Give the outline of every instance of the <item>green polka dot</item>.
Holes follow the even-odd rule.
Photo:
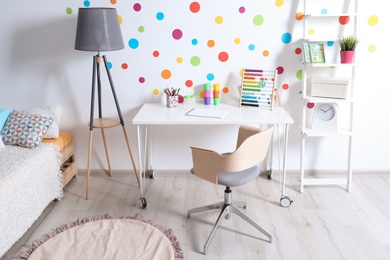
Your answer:
[[[201,62],[201,61],[200,57],[196,56],[193,56],[190,60],[191,65],[196,66],[198,66]]]
[[[263,24],[264,20],[263,16],[261,15],[256,15],[253,19],[253,23],[257,26],[259,26]]]
[[[66,7],[66,13],[68,14],[72,14],[73,12],[72,8],[68,7],[67,9]]]
[[[376,46],[372,44],[373,45],[369,45],[368,50],[371,54],[372,53],[376,51]]]
[[[296,74],[296,76],[298,80],[302,80],[302,70],[299,70]]]
[[[142,32],[146,31],[145,30],[144,26],[139,26],[138,29],[138,31],[142,33]]]

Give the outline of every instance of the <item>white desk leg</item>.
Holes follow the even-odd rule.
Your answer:
[[[142,130],[140,125],[137,125],[138,148],[139,171],[140,189],[140,199],[139,203],[141,208],[146,208],[147,204],[146,200],[144,196],[144,177],[145,167],[144,163],[145,159],[145,154],[143,154],[143,153],[145,149],[145,146],[143,150],[142,146],[146,143],[147,131],[147,125],[145,128],[145,132],[146,133],[142,134]]]
[[[274,136],[275,136],[273,132],[271,139],[271,143],[272,142],[270,146],[269,147],[267,155],[267,166],[269,166],[269,169],[267,171],[267,177],[268,179],[272,179],[273,171],[273,150],[274,152],[273,146]]]
[[[289,197],[285,196],[285,192],[286,174],[286,166],[287,154],[288,136],[289,125],[287,124],[285,124],[284,131],[284,146],[283,165],[283,171],[282,190],[282,196],[280,200],[280,205],[283,207],[289,207],[293,201],[292,200],[291,201]]]
[[[154,126],[150,126],[148,127],[148,131],[147,146],[146,144],[147,150],[146,156],[147,160],[147,168],[148,176],[153,179],[154,177],[154,171],[153,167],[154,161]]]

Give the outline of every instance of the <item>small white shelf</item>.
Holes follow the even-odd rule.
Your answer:
[[[346,98],[346,99],[328,98],[314,97],[310,96],[306,96],[304,99],[304,101],[315,103],[347,103],[356,102],[356,99],[351,97]]]
[[[352,136],[353,134],[352,132],[346,129],[340,129],[336,132],[322,131],[314,130],[307,128],[305,128],[304,131],[304,135],[308,137],[323,137],[342,136]]]
[[[331,62],[319,63],[305,63],[306,66],[313,67],[353,67],[357,65],[354,63],[341,63],[337,61],[329,61]]]
[[[324,14],[311,14],[309,13],[305,15],[307,16],[305,17],[310,18],[333,18],[337,17],[346,16],[354,17],[358,15],[357,13],[340,13]]]

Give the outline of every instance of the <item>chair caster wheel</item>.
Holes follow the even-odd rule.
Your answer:
[[[147,203],[146,198],[142,197],[141,197],[139,201],[140,205],[140,209],[141,208],[143,209],[147,207]]]
[[[268,170],[267,173],[267,177],[268,179],[272,179],[273,170],[271,169],[272,170]]]
[[[293,201],[292,200],[291,201],[289,197],[285,196],[283,196],[280,200],[280,205],[283,207],[289,207]]]

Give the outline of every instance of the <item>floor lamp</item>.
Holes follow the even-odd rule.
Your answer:
[[[75,44],[75,49],[83,51],[93,51],[98,53],[93,58],[92,86],[89,130],[90,128],[86,188],[86,199],[88,200],[89,185],[90,179],[90,167],[92,147],[92,140],[94,127],[101,129],[110,176],[112,176],[112,173],[104,129],[121,125],[123,130],[127,145],[139,187],[140,183],[139,177],[130,147],[130,145],[121,111],[105,55],[101,56],[100,51],[111,51],[123,49],[124,45],[118,18],[117,12],[115,8],[79,8]],[[108,77],[116,107],[119,119],[115,118],[104,118],[102,115],[100,65],[103,61]],[[98,104],[98,118],[94,118],[94,108],[96,85],[97,80]]]

